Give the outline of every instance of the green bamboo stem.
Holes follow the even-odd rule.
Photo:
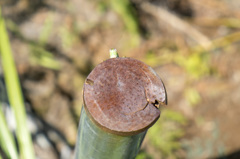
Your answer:
[[[15,143],[12,135],[7,126],[6,119],[5,121],[4,115],[1,108],[1,102],[0,105],[0,131],[1,129],[0,134],[0,144],[4,151],[8,156],[9,158],[14,159],[18,159],[18,157]]]
[[[0,52],[4,74],[4,78],[6,83],[7,92],[9,99],[10,104],[13,109],[16,121],[17,127],[16,134],[19,145],[21,157],[24,159],[33,159],[35,158],[31,137],[27,126],[26,117],[26,113],[22,95],[19,81],[15,65],[13,58],[7,33],[4,20],[1,14],[1,7],[0,10]]]
[[[89,158],[94,159],[131,159],[135,158],[139,150],[146,133],[146,131],[143,132],[136,135],[130,136],[121,136],[109,133],[108,133],[100,128],[94,123],[91,120],[87,115],[85,110],[82,106],[80,122],[79,125],[78,138],[76,147],[75,152],[76,152],[75,157],[75,159],[85,159]]]

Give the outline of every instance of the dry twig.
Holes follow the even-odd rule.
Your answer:
[[[195,41],[200,45],[205,48],[208,48],[211,43],[211,42],[208,37],[201,33],[192,26],[175,15],[171,13],[162,7],[160,6],[156,6],[148,2],[143,2],[141,5],[141,9],[147,13],[157,18],[159,24],[163,24],[161,23],[164,22],[169,25],[173,28],[183,33]]]

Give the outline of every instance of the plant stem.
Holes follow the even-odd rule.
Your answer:
[[[10,104],[13,109],[16,121],[17,126],[16,135],[19,143],[20,153],[22,158],[25,159],[33,159],[35,158],[33,148],[31,137],[27,126],[26,117],[26,113],[22,95],[19,81],[16,69],[11,50],[9,40],[5,26],[5,23],[3,18],[1,14],[1,7],[0,10],[0,52],[4,74],[4,78],[6,83],[7,92],[9,99]]]

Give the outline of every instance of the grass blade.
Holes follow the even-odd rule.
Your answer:
[[[0,105],[0,131],[1,129],[0,134],[0,144],[4,151],[8,156],[9,158],[13,159],[17,159],[18,157],[15,143],[12,135],[7,126],[6,121],[4,117],[4,115],[1,108],[1,102]]]
[[[0,10],[0,52],[4,74],[5,83],[6,83],[7,92],[10,104],[14,111],[17,127],[16,133],[18,142],[19,142],[20,153],[22,158],[25,159],[34,159],[34,153],[30,134],[27,127],[26,117],[26,113],[22,95],[19,81],[16,69],[11,50],[8,35],[5,27],[5,23],[3,18],[1,14],[1,7]]]

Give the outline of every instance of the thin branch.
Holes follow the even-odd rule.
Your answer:
[[[147,13],[150,14],[155,17],[158,21],[159,25],[162,25],[163,21],[164,22],[169,25],[173,28],[183,33],[195,41],[200,45],[205,48],[208,48],[211,43],[211,42],[208,37],[207,37],[192,26],[186,22],[182,20],[178,17],[160,6],[156,6],[148,2],[143,2],[141,5],[141,9]]]

